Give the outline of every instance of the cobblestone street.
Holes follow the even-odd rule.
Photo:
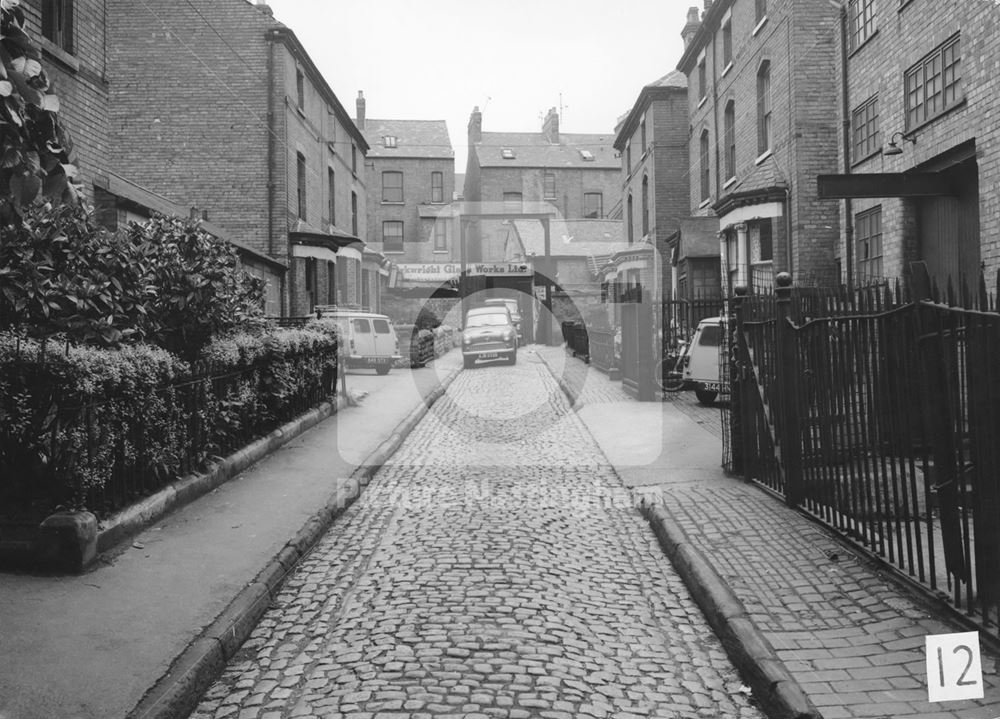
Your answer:
[[[191,716],[199,717],[432,717],[762,717],[741,691],[741,681],[624,488],[543,364],[530,352],[522,351],[517,366],[488,366],[462,372],[356,502],[288,580],[277,601]]]

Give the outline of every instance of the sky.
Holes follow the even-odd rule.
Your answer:
[[[467,152],[466,127],[474,105],[482,109],[484,132],[538,132],[548,108],[561,106],[560,131],[574,133],[612,133],[618,117],[630,110],[643,86],[674,70],[684,48],[679,34],[686,21],[687,8],[701,1],[666,0],[442,0],[268,0],[275,17],[293,30],[352,118],[359,89],[364,91],[368,118],[446,120],[456,157],[456,173],[464,172]]]

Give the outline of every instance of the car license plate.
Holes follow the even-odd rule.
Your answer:
[[[720,383],[710,382],[703,382],[703,389],[709,391],[721,391],[721,387]]]
[[[497,352],[486,352],[488,353],[483,353],[479,355],[479,359],[495,359],[499,356]]]

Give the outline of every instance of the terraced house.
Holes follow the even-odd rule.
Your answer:
[[[850,124],[839,146],[841,171],[821,188],[825,196],[842,200],[840,256],[851,259],[852,280],[859,283],[882,277],[905,277],[918,261],[942,291],[951,280],[956,291],[963,280],[973,290],[983,267],[992,276],[1000,266],[1000,128],[997,122],[1000,56],[1000,8],[994,1],[956,0],[944,4],[930,0],[850,0],[844,4],[842,49],[839,54],[841,114]]]
[[[453,295],[455,291],[441,287],[446,268],[458,262],[457,224],[448,212],[455,190],[454,154],[446,124],[444,120],[402,120],[366,118],[366,99],[360,91],[356,103],[356,123],[363,133],[370,147],[366,162],[367,187],[372,194],[368,202],[369,247],[382,253],[393,262],[392,285],[393,302],[387,302],[387,312],[391,306],[402,308],[394,316],[415,317],[419,301],[441,293]]]
[[[147,108],[148,114],[143,117],[119,105],[120,97],[130,96],[129,106],[137,107],[143,102],[131,82],[144,71],[139,67],[122,65],[122,49],[117,43],[121,26],[107,21],[118,10],[140,24],[152,21],[146,41],[158,35],[165,40],[166,13],[161,20],[153,11],[138,12],[132,7],[118,8],[114,0],[48,0],[22,3],[29,34],[42,50],[44,69],[60,99],[60,120],[74,140],[74,154],[86,203],[93,205],[98,223],[111,230],[123,227],[129,222],[146,220],[152,212],[200,218],[204,230],[235,245],[244,268],[268,281],[267,311],[278,314],[286,266],[284,261],[268,253],[246,228],[218,222],[220,205],[211,202],[192,182],[179,182],[169,189],[152,181],[157,161],[147,156],[143,166],[133,167],[133,157],[156,151],[178,122],[177,107]],[[178,52],[187,52],[174,41],[168,42],[163,64],[175,64]],[[179,170],[178,159],[185,148],[182,144],[173,148],[169,164],[159,165],[161,170]],[[194,163],[205,162],[202,157],[192,157],[185,176],[197,174]],[[148,71],[157,64],[146,56],[144,66]],[[245,2],[241,3],[253,16],[260,14]]]
[[[687,75],[690,128],[689,157],[692,214],[718,217],[723,270],[722,285],[729,290],[738,285],[769,287],[776,272],[789,270],[798,283],[836,284],[838,273],[839,218],[835,203],[818,200],[816,175],[837,172],[838,121],[835,77],[837,43],[839,36],[838,11],[826,0],[706,0],[703,12],[691,7],[682,35],[686,46],[677,68]]]
[[[369,148],[365,139],[296,36],[273,17],[267,3],[242,0],[218,0],[199,7],[190,2],[174,6],[107,0],[112,142],[135,183],[174,202],[186,202],[260,254],[288,268],[281,283],[270,287],[270,314],[303,315],[324,304],[377,305],[377,292],[388,272],[382,257],[364,252],[367,224],[364,158]]]

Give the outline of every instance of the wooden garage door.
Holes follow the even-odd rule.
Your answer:
[[[918,222],[919,228],[920,258],[926,262],[929,274],[943,293],[951,277],[957,292],[961,278],[968,283],[970,290],[974,290],[978,281],[981,259],[980,248],[978,170],[974,158],[945,171],[955,195],[919,200]]]

